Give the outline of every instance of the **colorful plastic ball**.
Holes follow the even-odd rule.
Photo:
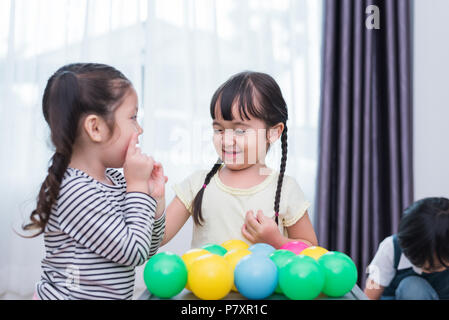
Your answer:
[[[210,252],[204,249],[195,248],[187,251],[181,257],[185,264],[188,272],[189,272],[190,267],[195,260],[200,257],[208,254],[212,254]],[[185,287],[186,289],[190,290],[190,288],[187,283]]]
[[[143,275],[144,275],[144,281],[149,291],[154,295],[160,298],[170,298],[180,293],[186,285],[188,275],[186,266],[180,256],[170,252],[161,252],[150,258],[145,267]]]
[[[221,245],[223,247],[228,251],[230,251],[236,249],[248,249],[249,247],[249,245],[245,242],[242,240],[237,239],[234,239],[223,242]]]
[[[191,249],[185,252],[181,257],[186,265],[187,269],[189,269],[189,267],[193,262],[193,261],[202,256],[207,254],[211,254],[210,252],[204,249],[198,248],[194,248],[196,249]]]
[[[279,273],[279,283],[283,292],[289,299],[296,300],[310,300],[316,298],[320,293],[323,287],[325,279],[322,271],[317,261],[310,257],[302,255],[297,255],[290,260],[287,265],[282,268]]]
[[[228,251],[224,256],[224,257],[228,262],[231,267],[231,268],[234,273],[235,267],[240,260],[244,257],[251,254],[252,252],[247,249],[235,249]],[[236,292],[238,291],[235,285],[233,283],[232,290]]]
[[[305,249],[309,247],[308,245],[303,242],[299,241],[292,241],[283,245],[280,249],[290,250],[291,251],[298,255],[299,254]]]
[[[242,258],[237,264],[234,271],[235,281],[235,286],[242,295],[249,299],[263,299],[271,295],[274,291],[278,282],[278,273],[276,265],[268,256],[261,254],[252,254]]]
[[[205,300],[216,300],[224,298],[231,290],[234,279],[234,274],[229,264],[224,257],[214,254],[209,254],[200,257],[193,262],[188,273],[188,284],[192,292],[199,298]]]
[[[268,256],[277,249],[274,248],[274,247],[268,244],[264,243],[256,243],[249,247],[249,249],[250,251],[255,254],[261,254],[267,256]]]
[[[311,246],[301,251],[301,254],[314,258],[316,260],[317,260],[324,254],[328,252],[328,250],[319,246]]]
[[[201,247],[201,248],[206,250],[210,252],[211,253],[221,256],[223,256],[226,254],[227,250],[223,247],[219,245],[215,244],[207,244]]]
[[[291,251],[282,249],[279,249],[270,254],[269,258],[276,264],[279,273],[281,268],[283,268],[289,262],[290,262],[293,257],[296,257],[296,254]],[[275,292],[278,293],[282,294],[283,293],[279,283],[275,289]]]
[[[350,257],[343,253],[335,251],[331,251],[321,256],[318,260],[318,262],[322,268],[325,276],[325,282],[322,292],[329,297],[340,297],[351,291],[357,280],[357,269],[354,263]]]

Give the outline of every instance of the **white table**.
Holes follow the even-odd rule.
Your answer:
[[[333,298],[326,296],[322,294],[315,299],[318,300],[368,300],[367,296],[363,292],[356,284],[352,290],[342,297],[337,298]],[[171,299],[174,300],[199,300],[193,293],[186,289],[183,290],[183,291]],[[244,297],[239,293],[238,293],[231,291],[223,300],[248,300]],[[147,289],[137,300],[160,300],[160,298],[153,296]],[[273,294],[264,300],[289,300],[286,296],[279,294]]]

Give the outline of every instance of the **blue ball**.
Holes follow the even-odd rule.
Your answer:
[[[275,263],[267,256],[260,254],[250,254],[250,255],[243,257],[237,264],[234,271],[234,283],[239,292],[248,299],[263,299],[271,295],[274,291],[278,283],[278,271]]]
[[[257,243],[249,247],[249,251],[250,251],[255,254],[261,254],[267,256],[268,256],[276,250],[274,247],[268,244],[264,243]]]

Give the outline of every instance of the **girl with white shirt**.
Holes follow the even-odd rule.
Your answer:
[[[174,186],[176,196],[166,210],[167,226],[163,243],[168,242],[180,229],[192,215],[194,223],[193,236],[191,244],[192,248],[197,248],[208,243],[220,244],[226,240],[239,239],[250,244],[260,242],[267,243],[277,248],[290,241],[299,240],[311,245],[317,245],[317,239],[307,211],[310,205],[296,180],[284,174],[287,162],[287,127],[288,111],[280,89],[275,80],[267,74],[255,72],[243,72],[233,76],[216,90],[210,105],[213,131],[213,142],[219,158],[210,170],[200,170],[190,175],[182,182]],[[272,144],[280,138],[282,146],[282,157],[279,171],[268,168],[265,164],[266,154]]]

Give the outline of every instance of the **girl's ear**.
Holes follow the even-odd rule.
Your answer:
[[[93,142],[98,142],[96,143],[104,142],[107,138],[109,134],[109,129],[107,125],[103,119],[99,116],[94,114],[89,114],[91,115],[86,116],[83,122],[83,128],[89,138]]]
[[[268,142],[271,144],[278,140],[282,134],[283,131],[285,126],[284,125],[281,121],[280,123],[279,123],[272,127],[268,130]]]

